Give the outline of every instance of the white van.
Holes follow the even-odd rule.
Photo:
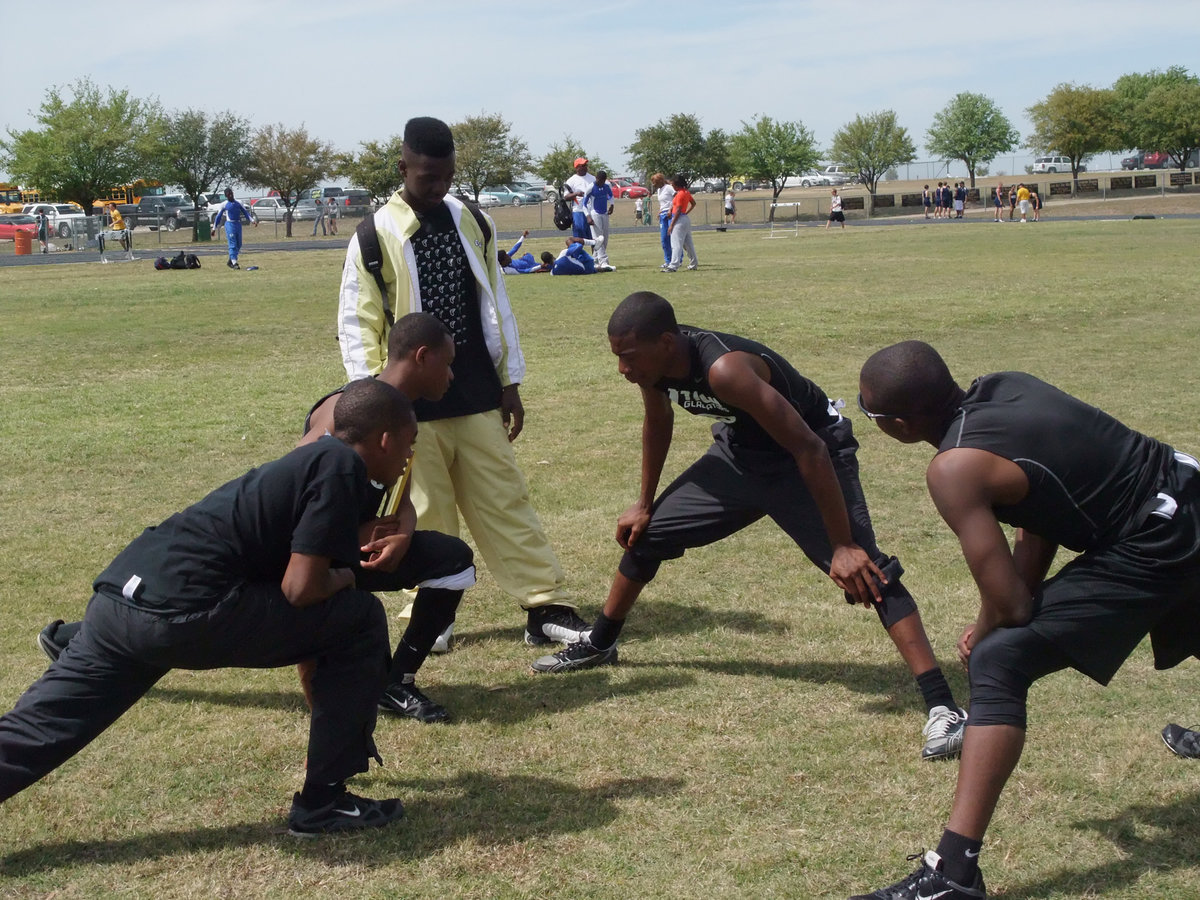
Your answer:
[[[1032,173],[1053,173],[1066,172],[1068,173],[1072,171],[1071,160],[1069,157],[1061,156],[1043,156],[1035,159],[1032,168]],[[1080,173],[1086,171],[1086,166],[1080,165],[1079,169]]]

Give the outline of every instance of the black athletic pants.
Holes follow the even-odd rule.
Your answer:
[[[0,719],[0,801],[7,799],[62,764],[105,730],[172,668],[201,669],[231,667],[264,668],[285,666],[315,658],[316,668],[312,683],[313,707],[308,746],[308,778],[332,784],[367,770],[370,757],[378,758],[373,738],[378,701],[390,663],[387,619],[379,600],[366,591],[350,588],[305,609],[289,605],[278,584],[252,584],[236,590],[207,611],[183,616],[164,616],[131,607],[99,592],[90,601],[81,630],[45,674],[22,695],[14,709]]]
[[[625,552],[618,569],[631,580],[649,583],[663,560],[681,557],[687,549],[714,543],[746,527],[765,516],[770,516],[796,543],[813,563],[828,575],[833,553],[818,507],[806,487],[793,458],[783,453],[734,449],[718,436],[705,455],[690,466],[656,499],[648,527],[632,550]],[[915,601],[897,577],[902,570],[898,563],[878,549],[858,474],[857,445],[849,420],[844,419],[817,433],[826,443],[848,512],[853,539],[890,578],[882,588],[883,600],[874,606],[886,628],[916,611]]]

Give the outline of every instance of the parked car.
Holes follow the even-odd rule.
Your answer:
[[[1134,170],[1143,168],[1145,153],[1141,151],[1137,151],[1133,155],[1123,158],[1121,162],[1121,168],[1124,170]]]
[[[510,181],[509,186],[517,190],[539,195],[540,200],[548,200],[553,201],[556,195],[555,187],[544,183],[536,183],[524,181]]]
[[[250,207],[251,213],[261,221],[271,221],[280,222],[285,220],[287,207],[282,199],[276,196],[255,199]],[[293,222],[305,218],[311,219],[315,218],[315,204],[311,198],[303,198],[297,202],[297,207],[293,212]],[[300,204],[304,204],[307,199],[307,215],[301,214]]]
[[[32,237],[36,237],[37,225],[35,216],[26,214],[6,214],[0,216],[0,240],[15,240],[15,232],[20,231],[28,231]]]
[[[857,183],[859,179],[858,173],[843,165],[828,165],[823,168],[822,172],[826,177],[830,179],[830,184],[836,186],[848,183]]]
[[[1032,173],[1058,173],[1063,172],[1070,173],[1072,169],[1070,157],[1062,156],[1043,156],[1035,159],[1031,169]],[[1081,164],[1078,172],[1085,172],[1087,167]]]
[[[336,198],[339,209],[339,216],[347,216],[351,217],[364,216],[371,212],[372,202],[372,195],[366,189],[347,188]]]
[[[316,206],[319,201],[324,208],[324,201],[311,198],[300,198],[293,209],[292,221],[309,220],[311,221],[317,219],[317,211]]]
[[[75,232],[83,232],[85,228],[86,217],[82,209],[74,204],[35,203],[24,205],[20,214],[35,216],[40,212],[44,212],[51,218],[51,227],[54,233],[63,238],[68,237]]]
[[[500,199],[497,195],[481,191],[476,198],[470,188],[460,187],[453,192],[458,198],[477,203],[480,208],[493,208],[501,205]]]
[[[544,197],[539,193],[520,190],[510,185],[498,185],[485,187],[483,191],[497,197],[502,205],[519,206],[525,204],[536,204],[541,202]]]
[[[622,176],[609,179],[613,192],[614,199],[627,198],[632,199],[643,198],[649,196],[649,190],[629,177]]]
[[[831,178],[822,173],[810,170],[794,176],[796,183],[801,187],[806,188],[816,186],[828,186],[834,183]]]
[[[1162,151],[1144,152],[1142,163],[1142,168],[1151,169],[1162,169],[1171,167],[1171,159],[1168,153]]]

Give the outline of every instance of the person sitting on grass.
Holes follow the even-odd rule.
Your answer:
[[[388,490],[377,489],[376,516],[369,524],[372,545],[377,542],[386,548],[386,564],[364,568],[362,559],[354,565],[357,586],[366,590],[389,592],[417,588],[408,625],[393,654],[388,682],[379,699],[379,709],[425,723],[447,721],[450,713],[415,686],[415,677],[438,637],[452,625],[464,591],[475,583],[473,553],[463,540],[436,532],[416,530],[416,515],[409,495],[410,483],[407,469],[403,478]],[[389,361],[377,378],[412,399],[438,400],[445,394],[452,378],[451,365],[456,354],[452,337],[440,320],[427,313],[412,313],[399,318],[389,334]],[[335,406],[348,384],[318,400],[305,419],[304,435],[297,446],[311,443],[333,431]],[[79,632],[82,622],[65,623],[60,620],[47,625],[38,636],[38,644],[53,662]],[[300,664],[301,683],[309,706],[313,706],[312,679],[315,661]]]
[[[1106,685],[1145,636],[1150,634],[1156,668],[1171,668],[1200,650],[1200,462],[1028,374],[1007,371],[981,376],[963,391],[934,347],[919,341],[906,341],[880,350],[866,361],[860,375],[859,407],[885,434],[903,443],[927,442],[937,450],[924,475],[934,506],[957,538],[980,597],[979,612],[958,641],[958,655],[969,671],[971,703],[952,811],[936,850],[926,853],[920,867],[898,883],[851,900],[976,900],[987,896],[979,862],[985,834],[1004,787],[1020,759],[1026,738],[1028,692],[1036,680],[1070,667]],[[1078,554],[1047,579],[1059,546]],[[1012,546],[1002,524],[1017,528]],[[1169,747],[1177,735],[1163,733]]]
[[[608,337],[622,376],[639,387],[643,404],[641,486],[637,501],[617,520],[616,541],[625,550],[601,613],[583,639],[531,664],[536,672],[559,673],[618,662],[617,639],[636,600],[664,561],[732,535],[768,515],[844,593],[846,600],[874,610],[918,684],[927,708],[923,759],[954,757],[960,746],[965,713],[959,708],[933,654],[913,598],[899,579],[903,570],[898,560],[879,551],[858,474],[857,449],[851,426],[820,387],[796,371],[781,355],[760,343],[741,337],[677,323],[671,303],[655,293],[639,292],[626,297],[609,318]],[[692,414],[715,418],[714,442],[706,454],[655,497],[672,437],[674,403]]]
[[[388,825],[405,814],[399,799],[374,800],[350,794],[344,782],[380,759],[373,738],[379,698],[386,682],[389,652],[387,617],[378,598],[357,586],[355,568],[385,570],[395,549],[377,541],[365,543],[360,528],[374,517],[372,482],[391,486],[407,471],[417,424],[410,402],[390,384],[366,378],[347,387],[335,406],[333,433],[248,472],[136,537],[98,577],[80,630],[62,653],[0,720],[0,802],[25,789],[86,747],[172,669],[275,668],[315,659],[306,776],[302,790],[294,795],[288,819],[289,831],[300,836]],[[373,555],[359,564],[362,551]]]

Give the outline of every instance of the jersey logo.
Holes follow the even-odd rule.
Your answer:
[[[736,420],[736,416],[715,397],[697,391],[681,390],[673,388],[668,388],[668,395],[670,400],[692,414],[704,416],[716,419],[727,424],[733,424]]]

